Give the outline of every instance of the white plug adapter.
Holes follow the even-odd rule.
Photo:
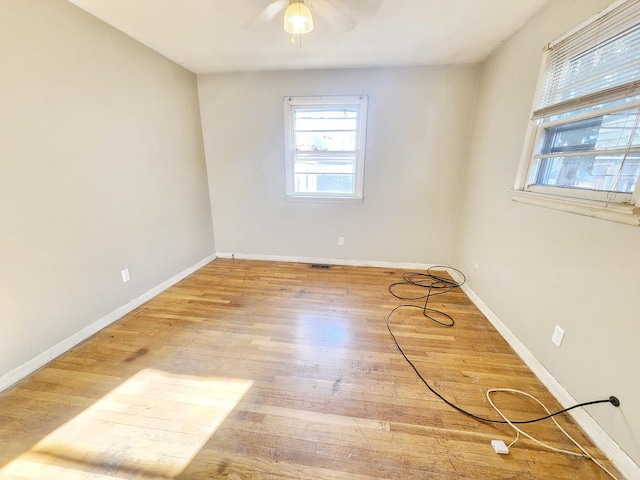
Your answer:
[[[509,449],[505,443],[501,440],[493,440],[492,439],[491,444],[497,454],[507,454],[509,453]]]

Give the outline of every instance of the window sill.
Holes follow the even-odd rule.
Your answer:
[[[600,201],[579,199],[532,192],[515,190],[510,192],[513,201],[564,211],[634,226],[640,226],[640,207],[623,204],[613,204]]]
[[[322,196],[300,195],[286,195],[285,197],[286,201],[290,202],[303,203],[331,203],[352,204],[363,203],[363,197],[328,197]]]

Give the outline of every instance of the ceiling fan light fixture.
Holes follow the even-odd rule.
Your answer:
[[[293,0],[287,8],[284,17],[284,29],[287,33],[300,35],[311,32],[313,29],[313,21],[311,12],[307,6],[301,1]]]

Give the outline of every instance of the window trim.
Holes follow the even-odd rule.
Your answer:
[[[548,208],[620,223],[633,226],[640,226],[640,208],[636,206],[581,199],[535,192],[518,190],[510,190],[512,200],[516,202]]]
[[[527,186],[527,182],[534,160],[534,151],[544,128],[548,127],[551,122],[547,124],[538,124],[534,121],[531,121],[526,134],[525,143],[514,187],[510,192],[512,200],[516,202],[539,206],[635,226],[640,226],[640,188],[636,188],[632,194],[592,191],[584,189],[580,190],[564,187],[539,186],[533,185]]]
[[[284,112],[285,187],[285,197],[287,201],[316,203],[362,203],[364,199],[364,176],[367,122],[368,102],[368,95],[359,95],[355,96],[287,96],[283,98]],[[325,108],[353,107],[358,106],[358,116],[356,138],[354,188],[354,194],[315,192],[294,192],[294,168],[295,154],[293,138],[294,120],[292,113],[296,108],[312,107]]]
[[[640,226],[640,177],[633,193],[609,192],[563,187],[528,185],[528,180],[536,161],[535,153],[545,129],[559,125],[602,116],[612,112],[638,107],[636,102],[624,103],[593,109],[567,118],[544,122],[540,121],[541,117],[535,114],[540,92],[543,87],[543,77],[549,54],[549,48],[554,45],[598,21],[607,13],[624,4],[627,0],[620,0],[556,40],[546,47],[542,56],[537,86],[531,110],[532,116],[529,122],[514,186],[510,193],[513,201],[530,204],[612,221],[629,225]]]

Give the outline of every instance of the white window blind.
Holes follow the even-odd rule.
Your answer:
[[[619,0],[547,46],[545,50],[526,143],[514,190],[513,200],[633,225],[640,225],[640,0]]]
[[[640,95],[640,71],[638,67],[640,60],[640,0],[628,0],[623,2],[617,2],[603,13],[597,20],[576,30],[548,47],[545,61],[541,75],[541,84],[532,117],[536,119],[625,99]]]

